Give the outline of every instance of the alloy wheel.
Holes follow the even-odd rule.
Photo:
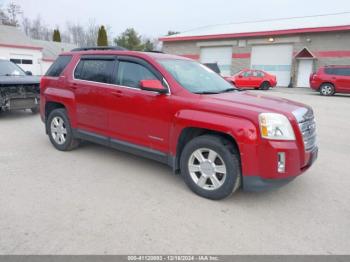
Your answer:
[[[226,166],[222,158],[218,153],[213,150],[205,148],[200,148],[192,153],[189,159],[188,166],[189,172],[192,179],[196,185],[202,189],[209,190],[216,190],[220,188],[224,183],[227,175],[227,171]]]
[[[333,90],[332,86],[328,85],[324,85],[321,90],[322,94],[328,96],[332,94]]]
[[[51,122],[51,135],[54,140],[58,145],[62,145],[66,142],[67,136],[67,131],[66,126],[64,121],[61,117],[57,116],[53,118]]]

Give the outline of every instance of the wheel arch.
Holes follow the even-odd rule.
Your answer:
[[[336,86],[333,82],[329,81],[325,81],[323,82],[319,85],[318,92],[322,86],[326,84],[332,85],[336,90]]]
[[[51,112],[57,109],[63,108],[61,109],[66,109],[66,106],[62,103],[58,102],[48,101],[47,103],[46,101],[45,108],[45,122],[46,122]],[[48,134],[47,124],[46,126],[45,124],[46,128],[46,134]]]
[[[231,135],[227,133],[210,129],[197,127],[187,127],[183,129],[182,130],[177,141],[176,149],[176,153],[174,167],[173,167],[175,172],[178,172],[180,168],[180,161],[181,155],[186,144],[195,138],[200,136],[207,135],[211,135],[220,137],[225,141],[231,145],[232,145],[232,153],[236,153],[239,158],[240,154],[239,147],[237,142],[235,138]]]

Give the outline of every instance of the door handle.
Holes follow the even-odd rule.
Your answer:
[[[116,91],[112,91],[111,94],[116,97],[122,97],[123,95],[122,91],[118,91],[120,90]]]
[[[76,83],[72,83],[70,86],[71,89],[76,90],[78,86]]]

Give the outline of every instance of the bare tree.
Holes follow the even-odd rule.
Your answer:
[[[18,16],[22,14],[21,7],[18,5],[12,2],[7,6],[8,21],[8,25],[15,26],[19,26]]]
[[[88,23],[88,25],[86,31],[86,45],[89,46],[95,46],[97,45],[97,41],[98,35],[99,27],[96,23],[95,20],[91,19],[90,19]]]
[[[1,5],[0,6],[0,24],[7,24],[7,23],[9,19],[8,15],[6,13],[3,9]]]
[[[68,22],[67,25],[67,31],[65,34],[68,36],[72,43],[73,43],[79,46],[84,46],[86,42],[86,37],[85,32],[83,26],[78,23],[77,24],[73,24]]]
[[[27,36],[31,35],[30,34],[31,26],[31,21],[30,19],[26,17],[22,17],[22,29]]]

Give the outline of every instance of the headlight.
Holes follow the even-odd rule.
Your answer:
[[[273,113],[261,113],[259,116],[259,121],[261,134],[263,138],[274,140],[295,140],[295,135],[292,127],[289,120],[288,121],[287,117],[281,114]]]

